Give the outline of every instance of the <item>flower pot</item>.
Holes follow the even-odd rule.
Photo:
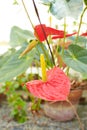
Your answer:
[[[44,106],[43,107],[46,117],[47,116],[58,121],[67,121],[71,120],[75,117],[75,113],[72,107],[69,102],[65,101],[60,101],[56,102],[52,103],[54,102],[47,102],[49,101],[45,102]],[[68,98],[69,100],[75,108],[77,111],[77,105],[78,107],[79,100],[82,95],[82,90],[78,89],[80,90],[75,90],[71,91]]]

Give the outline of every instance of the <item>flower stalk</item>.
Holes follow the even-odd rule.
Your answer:
[[[78,120],[81,130],[84,130],[84,128],[79,116],[74,106],[71,102],[71,100],[70,102],[68,98],[66,101],[70,104]]]
[[[80,20],[79,26],[76,39],[75,42],[76,44],[78,40],[78,38],[80,31],[81,26],[83,17],[86,10],[87,10],[87,6],[86,6],[83,11],[81,15]]]

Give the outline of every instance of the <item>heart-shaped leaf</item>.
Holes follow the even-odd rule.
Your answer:
[[[29,53],[21,58],[19,58],[20,54],[23,52],[26,47],[28,43],[26,43],[22,44],[22,47],[18,50],[14,49],[8,50],[9,51],[4,54],[0,56],[0,82],[6,82],[4,81],[10,80],[26,71],[29,67],[30,65],[31,67],[32,61],[33,63],[35,59],[36,60],[39,62],[40,54],[43,53],[46,57],[46,58],[50,60],[47,60],[47,65],[48,65],[52,66],[51,61],[50,63],[51,59],[49,53],[48,54],[47,49],[44,44],[40,43],[37,43],[39,44],[35,47],[37,48],[32,49]]]
[[[24,43],[25,42],[27,42],[32,39],[36,39],[35,38],[32,32],[27,30],[24,30],[16,26],[13,26],[10,33],[10,40],[9,44],[13,47],[19,46],[20,45]]]
[[[25,56],[19,59],[18,57],[19,57],[24,48],[25,47],[22,48],[17,51],[15,50],[14,52],[10,53],[11,54],[7,56],[3,56],[3,64],[0,64],[0,82],[4,82],[8,80],[10,80],[15,77],[21,74],[26,71],[26,70],[29,66],[29,64],[30,66],[33,60],[33,58],[35,54],[33,50],[28,54],[28,58],[27,56]]]
[[[62,57],[64,61],[68,66],[77,71],[83,73],[87,73],[87,50],[82,47],[81,47],[77,45],[73,44],[69,46],[68,50],[65,50],[63,55],[62,53]]]
[[[87,38],[83,36],[78,36],[78,39],[76,44],[80,45],[81,46],[86,47],[87,42]],[[73,37],[68,37],[68,39],[72,41],[74,43],[76,39],[76,36],[71,36]]]
[[[40,0],[44,2],[43,3],[49,6],[49,11],[55,16],[59,19],[63,18],[67,16],[73,17],[73,18],[77,19],[81,12],[83,8],[83,0]]]

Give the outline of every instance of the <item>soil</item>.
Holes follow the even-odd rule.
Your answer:
[[[11,118],[10,114],[11,110],[8,105],[7,102],[3,101],[1,102],[0,103],[0,130],[80,130],[78,120],[75,118],[74,120],[66,122],[59,122],[51,119],[47,117],[43,114],[43,111],[38,112],[40,113],[34,113],[36,114],[32,113],[29,109],[27,112],[28,116],[28,120],[24,123],[20,124],[16,122]],[[83,97],[82,97],[78,107],[78,111],[79,117],[80,117],[84,127],[84,130],[87,130],[87,91],[86,89],[83,93]],[[29,103],[28,106],[29,108]]]
[[[32,113],[29,109],[29,103],[26,105],[28,105],[27,109],[27,114],[28,120],[24,123],[18,124],[20,123],[15,122],[10,115],[11,109],[7,103],[5,99],[6,99],[5,95],[0,95],[0,130],[80,130],[79,124],[77,118],[75,118],[71,121],[63,122],[59,122],[51,119],[45,116],[43,110],[39,111],[39,113]],[[80,118],[83,124],[84,128],[84,130],[87,130],[87,81],[85,81],[81,83],[77,83],[73,81],[72,82],[72,90],[76,88],[78,87],[76,86],[81,86],[78,88],[82,89],[81,88],[83,89],[83,94],[80,100],[77,111]]]

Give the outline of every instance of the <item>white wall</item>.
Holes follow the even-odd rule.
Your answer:
[[[9,36],[11,27],[15,25],[16,25],[22,28],[32,30],[32,28],[28,19],[25,12],[23,7],[22,2],[21,0],[18,0],[19,4],[20,5],[13,5],[13,1],[15,0],[0,0],[0,41],[6,40],[7,41],[9,40]],[[33,7],[32,0],[24,0],[26,4],[27,9],[34,25],[38,24],[38,21]],[[35,0],[36,4],[37,4],[41,19],[42,19],[42,23],[44,23],[48,22],[48,18],[47,15],[48,17],[47,11],[47,7],[46,9],[45,5],[43,10],[43,6],[44,5],[40,4],[39,0]]]
[[[25,12],[22,4],[22,0],[17,0],[19,4],[20,5],[13,5],[13,1],[15,0],[0,0],[0,48],[2,51],[1,47],[1,43],[2,45],[1,41],[7,41],[8,43],[9,39],[9,38],[11,27],[15,25],[20,27],[24,29],[30,30],[34,31],[33,30],[29,21]],[[35,0],[36,4],[37,5],[41,20],[41,22],[47,25],[49,25],[49,18],[50,14],[47,13],[48,9],[46,6],[42,5],[40,0]],[[32,0],[24,0],[25,4],[26,2],[26,7],[28,11],[32,21],[34,25],[38,24],[39,23],[34,9]],[[77,27],[73,27],[72,29],[73,23],[72,25],[72,19],[70,18],[68,19],[67,20],[69,33],[71,33],[73,28],[74,29],[77,29]],[[60,21],[53,17],[52,23],[52,27],[56,25],[55,24],[56,22],[59,26],[59,24],[63,24],[64,21],[62,20]],[[83,27],[83,31],[84,33],[86,29],[87,31],[87,25],[86,25],[84,26]],[[84,21],[87,21],[86,18],[87,20],[87,14],[84,18]],[[63,29],[63,27],[62,25],[60,29]]]

